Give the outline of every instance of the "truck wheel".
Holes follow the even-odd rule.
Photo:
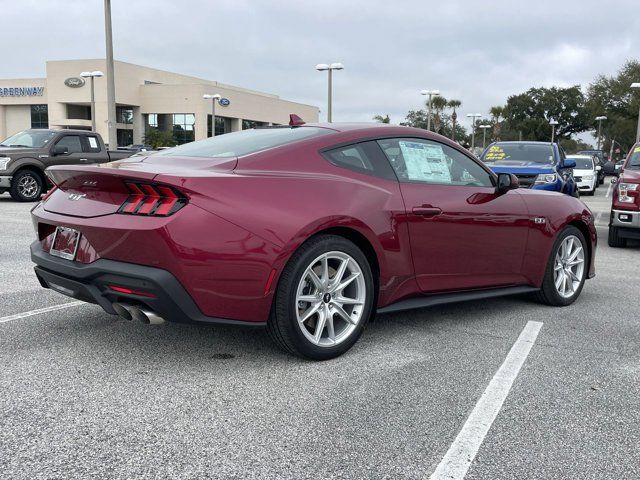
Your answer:
[[[622,248],[626,247],[626,238],[624,238],[619,235],[619,231],[618,227],[610,226],[608,234],[608,246],[615,248]]]
[[[375,288],[371,269],[365,256],[356,245],[342,237],[331,235],[321,235],[306,242],[294,254],[283,271],[274,298],[272,313],[267,325],[267,330],[271,337],[281,348],[290,353],[313,360],[325,360],[339,356],[351,348],[359,338],[374,309]]]
[[[536,297],[539,302],[554,306],[566,306],[572,304],[579,296],[583,287],[588,271],[589,261],[587,243],[581,231],[575,227],[569,226],[558,235],[550,255],[540,291],[536,293]]]
[[[37,201],[40,199],[43,189],[43,181],[40,175],[36,172],[32,170],[26,169],[27,170],[22,170],[13,176],[11,183],[10,194],[15,201],[22,202],[32,202]]]

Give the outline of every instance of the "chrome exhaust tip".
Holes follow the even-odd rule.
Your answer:
[[[138,320],[144,324],[151,325],[158,325],[164,323],[164,319],[151,310],[137,307],[132,307],[130,311],[134,319]]]
[[[126,306],[117,302],[113,302],[115,303],[112,303],[112,307],[120,317],[126,320],[130,321],[133,317],[130,311],[129,310],[128,306]]]

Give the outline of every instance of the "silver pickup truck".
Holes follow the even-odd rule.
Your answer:
[[[94,132],[79,130],[67,130],[31,129],[17,133],[0,143],[0,194],[8,191],[14,200],[24,202],[30,202],[39,200],[42,194],[46,192],[50,185],[44,172],[47,167],[55,165],[78,164],[91,164],[104,163],[132,156],[133,151],[108,151],[100,135]]]

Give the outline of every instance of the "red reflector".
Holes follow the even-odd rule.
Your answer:
[[[120,293],[136,295],[146,297],[155,297],[157,296],[151,293],[142,291],[119,286],[109,285],[109,288],[114,291]]]
[[[126,184],[131,193],[127,199],[119,209],[119,213],[138,215],[159,216],[168,216],[176,212],[187,203],[187,199],[171,187],[157,185],[127,182]]]

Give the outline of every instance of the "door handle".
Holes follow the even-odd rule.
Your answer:
[[[440,208],[428,206],[422,206],[418,207],[413,207],[412,211],[414,215],[427,216],[435,216],[439,215],[443,212]]]

